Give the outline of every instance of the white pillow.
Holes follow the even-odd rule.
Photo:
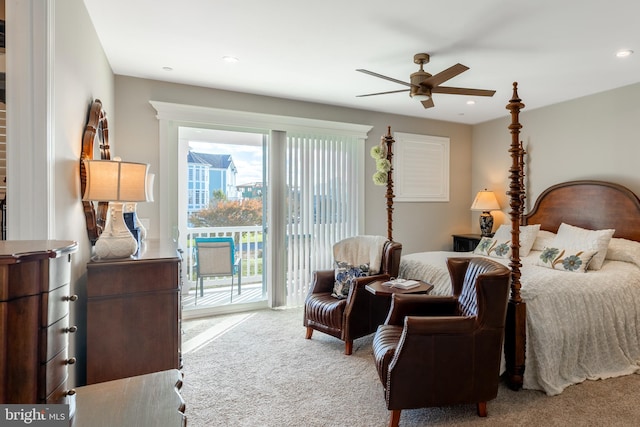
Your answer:
[[[559,228],[556,236],[550,246],[556,248],[565,248],[571,250],[581,250],[586,251],[595,250],[597,253],[589,265],[589,269],[598,270],[602,267],[607,251],[608,246],[615,231],[614,229],[596,230],[590,230],[562,223]]]
[[[544,230],[540,230],[538,233],[534,243],[531,250],[537,251],[541,251],[550,246],[556,236],[556,234],[552,232]]]
[[[571,272],[586,273],[587,269],[597,253],[595,250],[571,250],[563,248],[551,247],[547,247],[541,253],[537,261],[537,265],[562,271]]]
[[[526,257],[529,253],[533,246],[540,229],[540,224],[533,224],[535,225],[519,226],[520,233],[519,237],[520,245],[519,253],[521,257]],[[507,240],[510,242],[512,237],[511,232],[511,225],[503,224],[497,230],[493,237],[500,242]]]
[[[609,244],[605,259],[633,263],[640,267],[640,242],[630,240],[621,238],[612,238]]]
[[[496,258],[510,258],[511,253],[511,249],[510,240],[502,241],[501,242],[494,238],[487,237],[483,237],[473,252],[475,254],[483,255]]]

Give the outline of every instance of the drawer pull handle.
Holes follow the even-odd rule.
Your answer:
[[[65,297],[65,300],[73,302],[78,300],[78,296],[74,294],[75,295],[72,295]]]
[[[71,396],[76,394],[76,390],[75,389],[71,389],[66,392],[66,395]]]
[[[77,332],[77,325],[76,327],[75,325],[65,329],[65,332],[69,333],[73,333]]]
[[[64,364],[71,365],[76,363],[76,358],[74,357],[72,357],[68,359],[64,362],[66,363]]]

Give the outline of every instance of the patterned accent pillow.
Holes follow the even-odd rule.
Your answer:
[[[475,249],[473,253],[487,256],[497,258],[509,258],[511,254],[510,240],[500,242],[495,239],[487,237],[483,237]]]
[[[537,262],[537,265],[562,271],[571,272],[586,273],[589,265],[592,261],[597,253],[597,251],[570,250],[563,248],[547,247],[542,252]]]
[[[519,227],[520,234],[519,235],[520,244],[519,253],[521,257],[526,257],[529,253],[533,246],[540,229],[540,224],[532,224],[534,225],[520,226]],[[511,241],[512,236],[511,233],[511,224],[502,224],[498,229],[494,235],[493,238],[499,241]]]
[[[367,276],[369,271],[369,265],[365,264],[358,266],[354,266],[346,262],[335,261],[335,276],[334,274],[335,281],[332,296],[339,299],[347,298],[349,291],[354,280],[359,277]]]

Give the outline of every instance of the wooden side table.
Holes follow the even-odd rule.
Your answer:
[[[383,284],[383,281],[375,281],[366,285],[365,289],[374,295],[378,296],[389,297],[394,293],[405,294],[427,294],[433,289],[434,285],[421,281],[417,281],[421,284],[419,286],[408,289],[404,289],[392,287]]]
[[[383,285],[384,281],[374,281],[364,286],[366,290],[375,296],[371,304],[371,319],[379,325],[384,324],[390,309],[392,296],[394,293],[401,294],[427,294],[435,287],[431,284],[421,281],[419,286],[408,289],[393,288],[389,286]]]
[[[483,236],[479,234],[456,234],[452,236],[453,238],[453,252],[470,252],[474,250],[479,243]]]
[[[91,384],[171,369],[180,369],[182,365],[181,350],[181,284],[180,280],[181,258],[174,242],[149,239],[145,243],[145,249],[135,257],[111,260],[92,260],[87,266],[87,384]]]

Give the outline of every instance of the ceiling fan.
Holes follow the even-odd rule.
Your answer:
[[[470,68],[459,63],[435,75],[431,75],[423,70],[424,64],[428,63],[430,59],[429,55],[425,53],[419,53],[414,56],[414,63],[420,64],[420,70],[411,74],[409,83],[363,69],[357,69],[356,71],[404,85],[409,87],[409,89],[396,90],[392,91],[359,95],[357,97],[363,97],[403,92],[408,91],[411,97],[421,102],[424,108],[430,108],[434,106],[432,94],[437,93],[478,96],[493,96],[496,90],[490,90],[450,87],[441,86],[439,85],[469,69]]]

